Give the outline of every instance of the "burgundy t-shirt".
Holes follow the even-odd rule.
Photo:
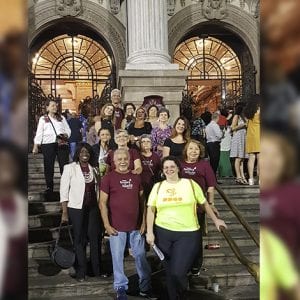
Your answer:
[[[300,182],[290,182],[267,191],[261,190],[260,207],[260,211],[262,224],[268,227],[284,241],[290,250],[296,261],[300,264],[300,197],[299,199],[300,191]]]
[[[115,108],[115,130],[117,130],[121,128],[121,123],[124,117],[124,113],[122,109],[120,108]]]
[[[152,152],[152,155],[149,157],[143,156],[141,153],[141,159],[143,171],[142,170],[141,176],[142,184],[144,188],[144,191],[146,191],[146,194],[150,192],[155,182],[158,178],[160,169],[161,169],[161,162],[160,158],[157,153]]]
[[[140,156],[137,150],[132,148],[131,148],[127,151],[129,151],[130,159],[129,166],[129,170],[134,170],[134,162],[136,159],[140,159]],[[113,158],[114,154],[114,151],[112,150],[110,150],[108,154],[106,159],[106,163],[110,166],[111,170],[115,170],[115,166]]]
[[[216,178],[213,170],[210,165],[208,161],[202,160],[199,161],[194,163],[188,163],[184,161],[181,161],[181,177],[184,178],[188,178],[192,179],[198,183],[202,189],[204,194],[208,193],[207,192],[208,187],[212,187],[216,186]]]
[[[102,191],[109,195],[108,207],[109,209],[109,218],[111,226],[117,230],[121,232],[126,232],[138,229],[139,225],[140,218],[139,211],[139,192],[143,190],[141,183],[141,179],[139,175],[129,172],[125,174],[119,173],[113,170],[102,178],[100,189]]]

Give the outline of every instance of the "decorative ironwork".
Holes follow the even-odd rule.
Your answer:
[[[57,93],[56,88],[58,80],[73,80],[92,81],[92,92],[93,96],[100,92],[98,87],[104,85],[106,81],[112,74],[112,61],[106,50],[97,42],[87,37],[80,35],[75,36],[61,35],[47,42],[36,54],[32,54],[32,65],[31,69],[36,79],[41,80],[43,88],[49,93],[56,96]]]
[[[182,111],[186,111],[186,115],[190,115],[191,106],[193,107],[195,115],[199,115],[204,111],[205,107],[209,107],[213,110],[217,109],[219,104],[228,106],[232,106],[239,101],[242,93],[242,77],[240,61],[234,51],[227,45],[221,41],[212,37],[193,37],[183,42],[176,47],[173,60],[179,64],[179,68],[183,70],[188,70],[189,74],[187,82],[187,94],[183,96]],[[193,99],[186,99],[187,95]]]

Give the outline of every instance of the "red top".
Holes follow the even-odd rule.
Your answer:
[[[300,209],[300,203],[299,199],[300,191],[300,182],[290,182],[267,191],[261,190],[260,209],[262,224],[268,227],[284,241],[289,248],[294,258],[300,262],[300,219],[299,215]]]
[[[211,167],[211,166],[208,161],[202,160],[199,161],[194,163],[188,163],[184,161],[181,162],[181,177],[184,178],[188,178],[192,179],[198,183],[202,189],[204,194],[205,195],[206,195],[208,187],[212,187],[216,186],[216,178],[214,172]]]
[[[218,124],[220,126],[224,126],[224,128],[227,124],[227,120],[225,116],[221,115],[219,115],[219,119]]]
[[[124,118],[124,113],[122,109],[120,108],[115,108],[115,130],[117,130],[121,128],[121,123]]]
[[[146,157],[142,155],[141,154],[141,159],[143,171],[142,170],[141,177],[142,183],[144,190],[145,195],[148,196],[156,180],[158,179],[159,173],[161,166],[161,162],[160,158],[154,151],[150,157]]]
[[[109,218],[111,226],[117,230],[121,232],[126,232],[134,230],[137,230],[140,224],[140,201],[139,192],[143,190],[141,183],[140,175],[134,174],[130,172],[125,174],[119,173],[113,170],[102,178],[100,190],[109,195],[109,200],[108,204],[109,212]]]
[[[134,170],[134,162],[136,159],[140,159],[140,156],[137,150],[132,148],[131,148],[127,151],[129,151],[130,160],[129,165],[129,170]],[[113,150],[110,150],[108,154],[106,159],[106,163],[110,166],[111,170],[115,170],[115,166],[113,158],[114,152]]]

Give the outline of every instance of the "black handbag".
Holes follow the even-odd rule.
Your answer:
[[[62,134],[57,135],[56,129],[55,128],[50,118],[49,119],[49,120],[51,124],[56,135],[56,143],[57,143],[59,148],[67,148],[69,147],[69,143],[68,138],[66,135]]]
[[[54,248],[51,254],[51,261],[56,265],[62,269],[67,269],[73,266],[75,262],[75,254],[73,250],[73,241],[69,225],[68,228],[68,232],[70,239],[71,243],[71,247],[69,248],[59,246],[60,235],[61,233],[62,224],[61,222],[59,229],[58,236],[56,240]]]

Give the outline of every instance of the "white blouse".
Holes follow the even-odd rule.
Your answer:
[[[49,116],[44,116],[40,117],[37,128],[36,135],[34,139],[34,144],[40,145],[41,144],[46,144],[55,143],[56,141],[56,135],[62,134],[66,134],[69,138],[71,134],[71,130],[66,120],[63,115],[61,121],[59,121],[55,118],[53,118],[48,115]],[[49,117],[52,122],[52,125],[51,123],[48,119]],[[55,134],[55,132],[53,128],[54,125],[56,132]]]

